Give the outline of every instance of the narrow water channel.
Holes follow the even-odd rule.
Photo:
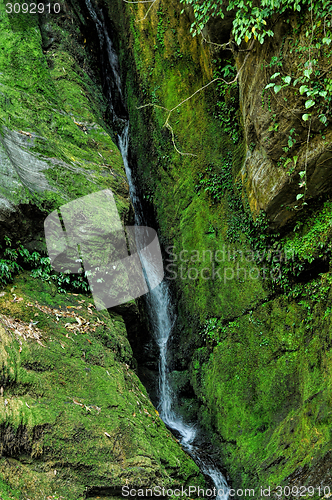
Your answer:
[[[172,391],[169,381],[168,354],[172,331],[176,317],[175,307],[172,301],[168,284],[166,279],[150,291],[146,296],[147,309],[152,327],[154,337],[159,348],[159,391],[158,395],[160,416],[167,426],[179,436],[182,446],[197,464],[204,475],[210,478],[216,490],[216,500],[228,500],[229,490],[226,479],[209,455],[203,451],[195,442],[197,435],[197,427],[184,422],[182,418],[176,414],[173,408],[176,400],[176,394]],[[109,100],[114,119],[117,123],[122,125],[122,132],[118,137],[118,144],[123,160],[128,180],[130,195],[135,212],[135,225],[144,226],[146,222],[141,203],[133,178],[128,159],[129,141],[129,121],[122,117],[118,116],[111,90],[115,88],[117,99],[121,99],[121,108],[125,109],[122,97],[121,81],[119,71],[118,59],[108,32],[102,12],[94,6],[90,0],[84,0],[96,27],[100,44],[100,50],[104,52],[108,60],[109,71],[106,75]],[[144,260],[141,255],[142,264],[147,281],[153,279],[154,271],[151,262]]]

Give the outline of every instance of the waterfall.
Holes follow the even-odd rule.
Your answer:
[[[176,396],[173,392],[169,382],[167,357],[170,339],[176,316],[167,281],[163,280],[156,288],[149,288],[149,292],[146,296],[147,310],[155,339],[159,348],[159,412],[161,418],[167,426],[181,436],[180,441],[184,448],[192,457],[205,475],[211,479],[217,492],[216,500],[228,500],[228,488],[226,480],[211,458],[207,455],[202,453],[199,447],[194,444],[197,431],[196,426],[186,424],[181,417],[174,412],[173,407]],[[145,222],[144,215],[134,182],[128,160],[129,132],[129,123],[127,123],[119,140],[119,148],[122,155],[128,180],[130,193],[135,212],[135,223],[142,226]],[[142,266],[149,285],[149,276],[153,277],[153,267],[151,262],[146,260],[141,256]]]
[[[147,308],[154,336],[159,349],[159,412],[161,418],[167,426],[181,436],[180,441],[183,447],[199,466],[203,474],[209,477],[213,483],[217,492],[216,496],[217,500],[228,500],[229,490],[226,480],[212,459],[195,444],[195,439],[197,435],[197,426],[185,423],[181,417],[176,414],[173,408],[176,397],[172,390],[169,382],[168,357],[168,352],[172,331],[176,318],[174,307],[172,302],[168,284],[165,279],[156,288],[149,287],[149,292],[146,296]],[[92,5],[91,0],[85,0],[86,5],[93,20],[94,20],[99,38],[101,50],[106,50],[109,66],[115,82],[117,89],[117,95],[122,98],[121,79],[120,81],[118,59],[107,30],[102,12]],[[135,225],[146,225],[141,202],[134,182],[128,159],[129,143],[129,121],[115,115],[116,122],[121,121],[123,126],[118,138],[118,144],[123,160],[128,181],[131,200],[135,211]],[[148,286],[154,274],[153,264],[140,255],[141,260]],[[107,77],[108,90],[110,105],[114,115],[116,110],[112,100],[112,86]],[[125,109],[122,101],[121,103],[121,109]]]

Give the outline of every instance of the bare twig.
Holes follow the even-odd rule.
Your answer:
[[[241,66],[233,80],[229,81],[229,82],[220,77],[215,78],[202,87],[197,90],[192,94],[188,97],[172,108],[171,109],[152,103],[147,104],[145,105],[139,106],[135,109],[142,109],[146,107],[155,107],[159,109],[162,109],[168,112],[166,120],[163,126],[169,129],[172,135],[172,142],[175,149],[179,154],[183,155],[198,156],[191,153],[183,153],[176,147],[173,129],[169,123],[170,115],[171,117],[172,112],[179,108],[181,105],[187,102],[200,92],[204,90],[212,84],[218,81],[222,81],[224,83],[228,85],[235,83],[238,79],[243,68],[246,62],[250,52],[249,52],[253,47],[255,41],[254,39],[247,53]]]
[[[159,108],[164,110],[169,111],[169,109],[165,107],[152,103],[147,103],[149,104],[143,105],[136,107],[136,109],[141,109],[147,107],[154,107]]]
[[[191,95],[187,98],[180,102],[180,103],[170,110],[169,109],[169,114],[164,126],[167,124],[169,117],[172,112],[183,104],[188,101],[193,97],[200,92],[204,90],[209,86],[217,81],[221,81],[226,84],[230,85],[236,82],[238,79],[247,59],[249,55],[249,52],[245,57],[243,62],[234,79],[229,82],[220,77],[218,77],[214,79],[196,91]],[[254,42],[251,45],[250,49],[252,49]]]
[[[219,48],[224,49],[231,50],[231,48],[227,46],[231,45],[229,40],[227,43],[221,44],[216,43],[206,39],[202,31],[198,31],[196,28],[196,30],[201,36],[204,42],[208,44],[212,45]]]
[[[123,0],[124,2],[129,3],[151,3],[151,4],[143,18],[134,21],[136,22],[136,23],[144,21],[147,17],[150,11],[157,1],[158,0],[145,0],[133,1]]]

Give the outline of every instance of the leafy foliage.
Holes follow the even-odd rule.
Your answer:
[[[218,119],[221,123],[222,129],[223,132],[230,136],[234,144],[238,143],[241,137],[241,133],[238,121],[236,118],[236,114],[239,108],[239,102],[238,83],[235,82],[230,85],[221,80],[217,84],[217,88],[218,98],[215,104],[215,109],[213,113],[214,118]],[[220,77],[227,80],[232,79],[236,76],[236,67],[233,59],[229,59],[225,60],[217,58],[213,60],[215,66],[214,71],[214,78]]]
[[[327,50],[332,40],[331,22],[323,23],[319,20],[311,29],[306,32],[307,43],[304,45],[300,45],[299,40],[289,42],[292,47],[291,52],[294,51],[299,54],[299,62],[292,75],[282,75],[280,71],[274,73],[270,78],[271,82],[266,85],[265,89],[272,88],[275,94],[279,93],[284,88],[294,89],[296,94],[303,103],[303,112],[302,117],[303,121],[308,121],[312,116],[313,110],[318,111],[319,121],[327,126],[332,98],[332,89],[331,80],[326,77],[326,72],[319,67],[319,61],[322,51],[327,57],[331,57],[332,51]],[[304,52],[308,52],[307,57]]]
[[[211,198],[213,203],[220,202],[225,191],[227,189],[231,188],[231,180],[226,164],[224,169],[217,173],[213,165],[209,165],[206,169],[204,173],[199,173],[199,180],[196,186],[196,191],[199,195],[202,188],[205,192],[209,194]]]
[[[269,90],[269,94],[275,95],[280,93],[280,99],[293,101],[295,95],[297,102],[297,111],[301,111],[302,121],[308,123],[300,125],[302,130],[304,125],[307,129],[307,154],[308,152],[312,128],[319,130],[323,139],[325,139],[322,130],[329,125],[330,120],[332,97],[332,89],[331,80],[327,77],[332,59],[332,51],[330,46],[332,39],[332,6],[330,2],[323,6],[323,13],[316,10],[311,2],[309,9],[311,16],[305,16],[294,31],[294,37],[289,38],[289,54],[294,53],[296,57],[291,69],[287,67],[287,72],[283,70],[283,59],[282,47],[278,57],[274,56],[266,67],[275,68],[270,81],[265,87],[263,92]],[[285,153],[289,153],[289,158],[280,157],[278,164],[288,168],[288,174],[292,175],[296,167],[298,156],[290,153],[293,147],[299,144],[300,133],[291,127],[287,142],[282,149]],[[299,174],[300,178],[298,184],[301,191],[296,194],[296,204],[291,209],[300,210],[306,205],[307,179],[307,159]],[[278,130],[278,124],[274,124],[269,130]],[[284,47],[285,37],[281,46]],[[276,114],[272,114],[273,121]]]
[[[195,35],[201,33],[210,18],[215,17],[224,18],[226,11],[234,13],[233,26],[233,34],[236,42],[239,46],[243,40],[247,42],[252,38],[256,39],[262,44],[266,36],[273,36],[273,31],[268,28],[268,21],[276,14],[282,14],[288,10],[292,11],[299,12],[306,8],[313,11],[315,18],[324,18],[332,13],[332,7],[329,0],[317,1],[313,2],[310,0],[260,0],[258,3],[253,0],[231,0],[227,3],[220,0],[181,0],[181,2],[192,6],[195,17],[195,21],[191,24],[191,32]]]

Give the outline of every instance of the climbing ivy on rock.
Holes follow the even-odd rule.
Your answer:
[[[14,278],[14,276],[25,269],[30,269],[32,278],[38,278],[49,283],[54,282],[57,286],[59,292],[65,293],[69,290],[78,290],[84,293],[90,292],[89,285],[86,278],[87,274],[72,274],[55,272],[51,265],[50,258],[36,251],[31,252],[19,242],[14,246],[9,236],[4,236],[4,248],[0,247],[2,255],[0,259],[0,283],[2,286],[12,282]]]

